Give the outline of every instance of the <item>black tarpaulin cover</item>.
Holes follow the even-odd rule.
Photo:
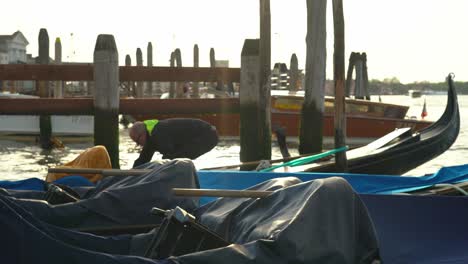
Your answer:
[[[78,202],[59,205],[51,205],[42,201],[21,199],[22,197],[31,198],[31,193],[35,195],[38,192],[12,192],[13,199],[39,219],[45,222],[59,226],[66,227],[82,228],[115,225],[155,224],[161,219],[149,213],[152,207],[158,207],[164,209],[169,209],[179,206],[190,212],[198,206],[198,199],[187,197],[173,197],[171,188],[199,188],[198,178],[192,161],[185,159],[177,159],[160,163],[149,163],[139,168],[151,169],[149,173],[139,176],[124,176],[106,177],[94,187],[81,188],[73,188],[81,193],[82,199]]]
[[[135,245],[143,245],[153,234],[147,234],[104,237],[75,232],[44,223],[26,211],[12,199],[0,195],[0,240],[3,252],[2,256],[6,263],[122,263],[130,264],[137,263],[267,263],[369,263],[378,256],[378,247],[372,223],[362,202],[346,181],[340,178],[332,178],[303,183],[295,178],[281,178],[263,183],[252,188],[262,190],[278,190],[273,194],[263,199],[245,199],[223,198],[198,209],[194,212],[204,224],[235,244],[227,247],[157,261],[136,256],[141,249],[134,249]]]
[[[378,258],[378,246],[373,226],[366,209],[359,197],[344,179],[336,177],[302,183],[297,178],[289,177],[265,182],[251,188],[259,190],[279,190],[266,198],[254,199],[222,198],[197,209],[195,213],[200,222],[219,234],[234,244],[228,247],[183,256],[173,259],[180,263],[362,263],[369,263]]]

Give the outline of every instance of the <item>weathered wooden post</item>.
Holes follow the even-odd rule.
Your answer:
[[[127,96],[136,96],[134,86],[134,82],[132,81],[128,81],[126,85],[127,92]],[[127,54],[125,58],[125,66],[131,66],[131,59],[130,55]]]
[[[176,98],[183,98],[184,96],[183,85],[184,87],[184,82],[176,82],[176,90],[175,92]],[[176,48],[174,52],[175,59],[176,63],[176,67],[182,67],[182,65],[181,52],[179,48]]]
[[[47,149],[51,149],[53,145],[52,145],[51,141],[52,133],[52,128],[51,119],[50,115],[40,115],[40,144],[42,148]],[[49,38],[47,30],[45,28],[41,28],[39,33],[39,37],[38,41],[39,43],[38,64],[49,64]],[[48,97],[49,93],[49,81],[39,81],[38,86],[38,93],[39,97],[43,98]]]
[[[182,67],[182,65],[181,52],[179,48],[176,48],[174,52],[175,59],[176,65],[176,67]]]
[[[147,65],[148,67],[152,67],[153,65],[153,60],[152,43],[150,42],[148,42],[147,49]],[[153,95],[153,82],[149,81],[147,82],[146,83],[146,89],[150,97]]]
[[[345,68],[345,51],[345,40],[343,6],[342,0],[333,0],[333,10],[334,32],[334,71],[335,105],[335,116],[334,120],[335,130],[335,148],[338,148],[346,146],[346,124],[345,101],[344,90]],[[336,170],[344,172],[347,170],[347,161],[346,152],[338,152],[335,156]]]
[[[210,60],[210,68],[214,68],[216,67],[215,52],[214,48],[210,48],[210,54],[209,52]],[[212,89],[213,88],[219,89],[220,87],[217,86],[217,84],[216,84],[216,88],[215,86],[214,88],[215,84],[213,81],[210,85]]]
[[[362,57],[359,53],[356,61],[355,64],[355,98],[358,99],[364,99],[365,97],[364,93],[363,80],[363,66]]]
[[[358,54],[354,52],[351,52],[349,59],[347,75],[346,82],[345,91],[345,95],[346,97],[350,97],[351,93],[352,81],[353,83],[352,75],[354,70],[356,59]]]
[[[292,54],[290,61],[289,78],[289,90],[292,91],[297,91],[298,89],[298,84],[297,86],[299,76],[298,61],[296,54],[294,54],[296,53]]]
[[[371,100],[370,94],[369,91],[369,82],[368,77],[367,60],[367,56],[365,52],[364,51],[361,55],[361,56],[363,63],[363,82],[365,95],[365,99],[367,100]]]
[[[241,56],[240,91],[239,95],[240,103],[240,158],[241,162],[245,162],[259,160],[269,160],[271,157],[271,133],[270,112],[270,93],[269,88],[265,89],[261,84],[260,45],[260,39],[246,39],[242,51]],[[254,168],[245,165],[241,170],[249,170]]]
[[[194,68],[198,68],[199,66],[199,49],[197,44],[195,44],[194,47],[193,51],[194,61],[193,66]],[[194,81],[192,85],[193,93],[193,97],[195,98],[199,98],[199,82]]]
[[[17,89],[16,90],[17,84],[18,81],[16,80],[12,80],[11,83],[10,89],[10,93],[16,93]]]
[[[305,92],[305,96],[301,112],[301,122],[300,135],[299,154],[306,154],[319,152],[322,150],[323,138],[323,119],[326,71],[326,0],[307,0],[307,32],[306,41],[307,51],[306,49],[305,82],[304,86]]]
[[[119,168],[119,124],[118,120],[119,108],[119,74],[118,53],[115,41],[113,35],[100,34],[97,39],[94,54],[94,79],[95,83],[94,104],[95,113],[94,114],[94,145],[104,145],[108,151],[112,164],[112,168]]]
[[[90,95],[94,95],[94,81],[87,81],[86,84],[87,90],[87,94]]]
[[[142,98],[144,95],[143,86],[143,82],[139,81],[137,82],[136,83],[136,97],[138,98]],[[136,58],[137,66],[138,66],[142,67],[143,65],[142,52],[140,48],[137,48],[136,54]]]
[[[176,87],[175,89],[176,83],[174,82],[170,82],[169,93],[169,98],[173,98],[175,97],[175,93]],[[175,67],[175,51],[171,52],[170,61],[170,67]]]
[[[260,54],[260,61],[261,83],[262,88],[265,92],[265,95],[270,99],[270,86],[271,78],[270,80],[271,72],[271,23],[270,4],[270,0],[260,0],[260,46],[259,50]],[[270,111],[266,117],[266,118],[270,119]],[[268,108],[270,105],[270,100],[268,100]]]
[[[127,66],[131,66],[131,59],[130,55],[127,54],[125,58],[125,65]]]
[[[57,37],[55,43],[55,64],[61,64],[62,62],[62,48],[61,41],[59,37]],[[63,98],[63,82],[62,80],[58,80],[55,82],[54,93],[54,97],[57,98]]]

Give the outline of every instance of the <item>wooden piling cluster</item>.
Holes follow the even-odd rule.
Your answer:
[[[345,91],[345,95],[350,98],[351,93],[352,79],[353,81],[352,74],[355,69],[355,85],[354,94],[356,99],[363,99],[370,100],[368,75],[367,68],[367,57],[365,52],[361,53],[356,52],[352,52],[350,55],[347,74]]]

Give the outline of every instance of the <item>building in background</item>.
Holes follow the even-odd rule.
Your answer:
[[[26,52],[26,48],[29,43],[25,36],[19,31],[15,31],[12,35],[0,35],[0,64],[24,64],[29,63],[28,59],[28,55]],[[0,80],[0,91],[6,91],[15,92],[22,89],[27,88],[32,89],[32,82],[28,81],[18,81]]]
[[[11,35],[0,35],[0,64],[8,64],[27,63],[27,59],[26,48],[29,43],[25,36],[19,31],[17,31]]]

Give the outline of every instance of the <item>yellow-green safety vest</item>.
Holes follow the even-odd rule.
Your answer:
[[[152,119],[154,120],[147,120],[143,121],[149,134],[150,136],[154,128],[157,124],[160,121],[156,119]]]

